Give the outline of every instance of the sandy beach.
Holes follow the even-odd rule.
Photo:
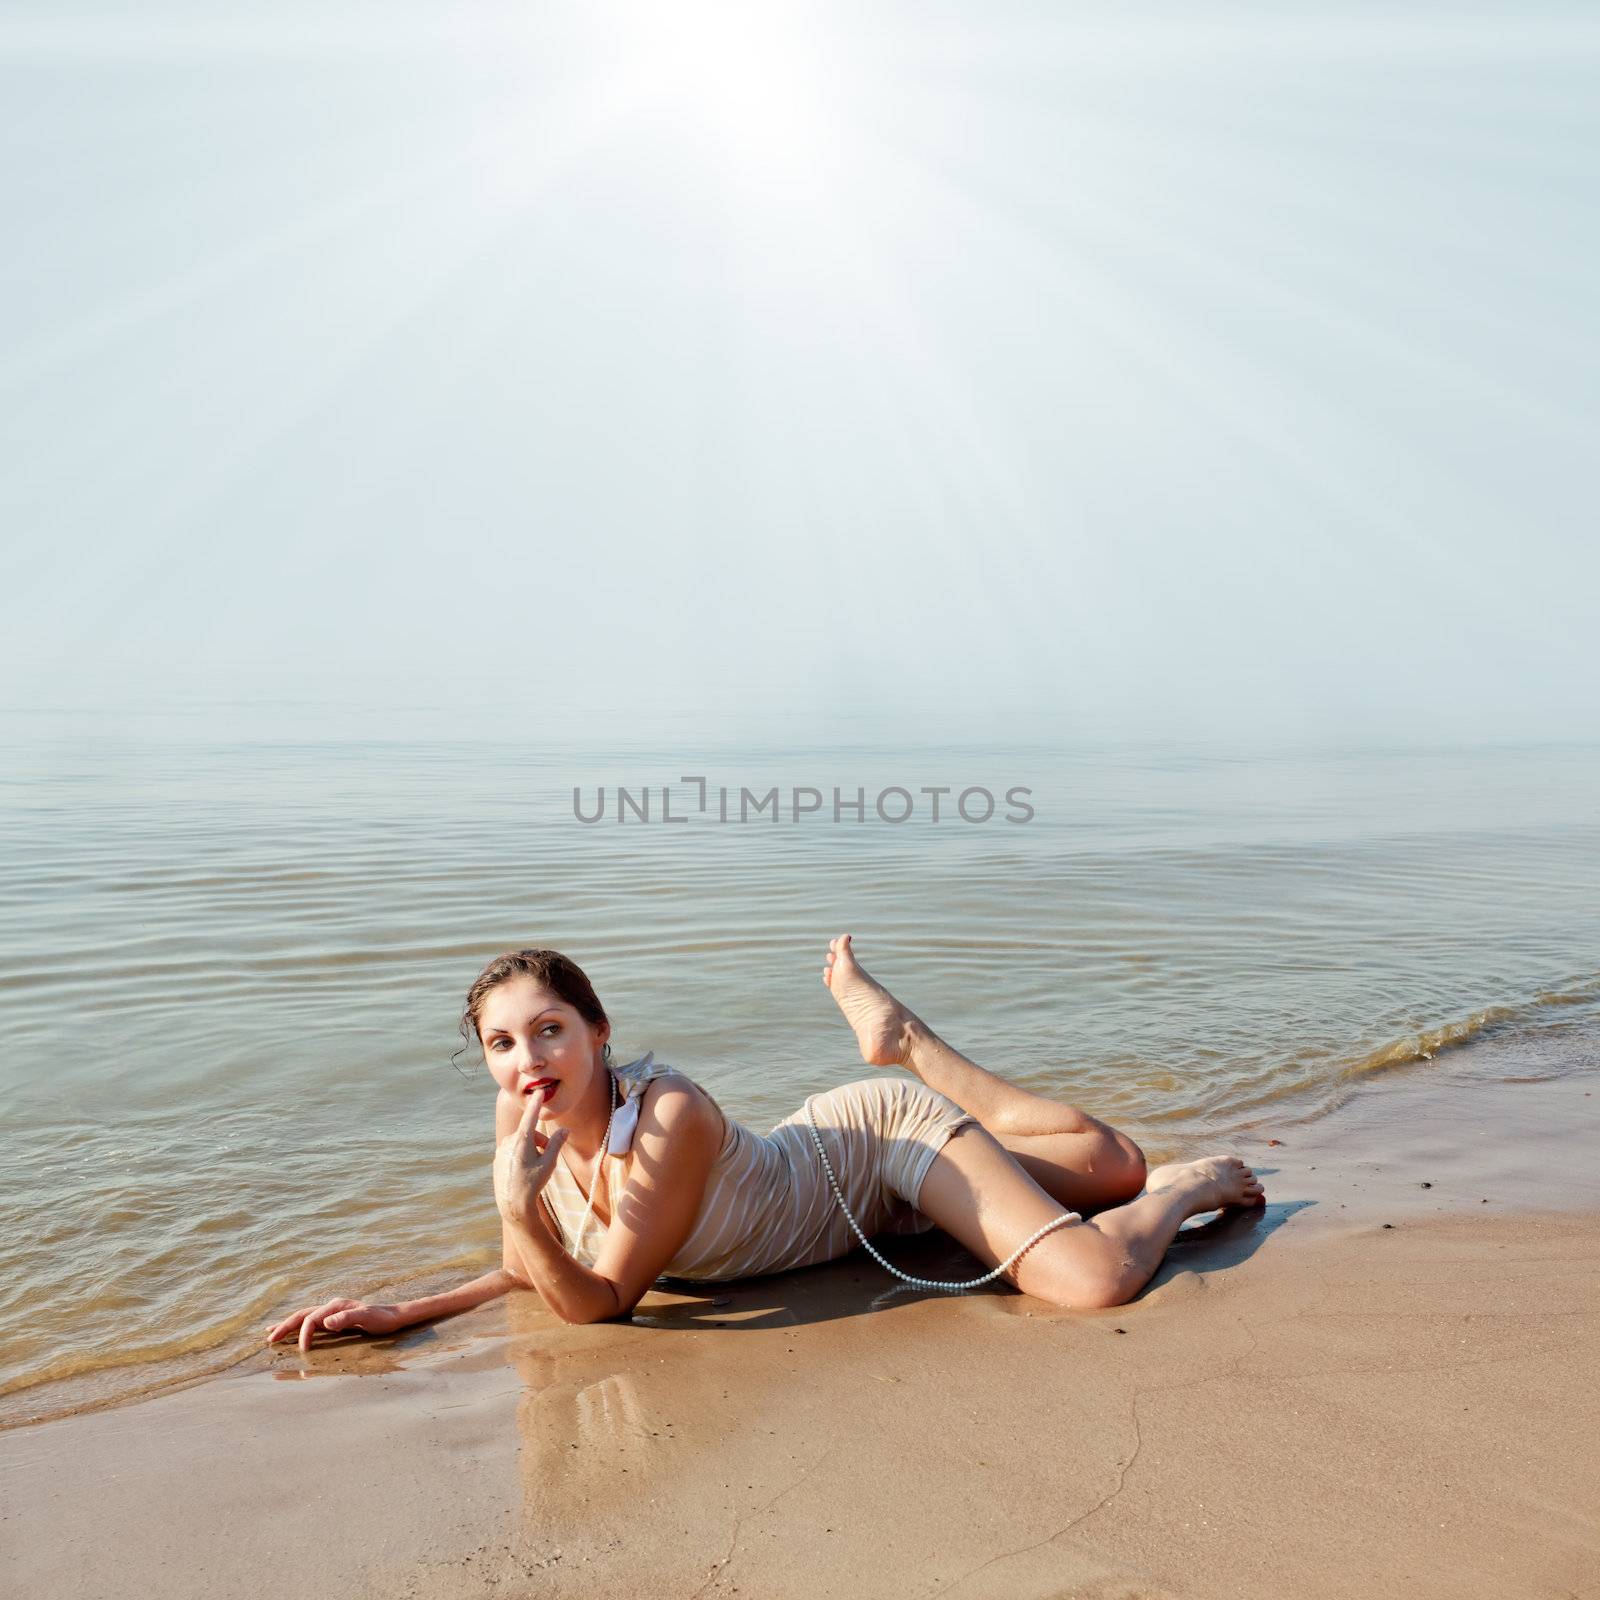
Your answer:
[[[528,1293],[391,1340],[263,1351],[227,1375],[139,1402],[10,1430],[0,1440],[6,1487],[0,1537],[16,1594],[255,1596],[263,1587],[356,1595],[971,1596],[1566,1596],[1600,1591],[1600,1199],[1594,1171],[1600,1084],[1587,1072],[1555,1081],[1450,1089],[1448,1075],[1398,1080],[1273,1146],[1266,1131],[1240,1147],[1270,1173],[1268,1212],[1185,1233],[1153,1286],[1133,1305],[1099,1314],[1059,1312],[1006,1290],[957,1297],[900,1291],[861,1254],[820,1269],[684,1295],[652,1292],[629,1323],[566,1327]],[[906,1266],[936,1276],[967,1272],[971,1258],[937,1235],[894,1242]]]

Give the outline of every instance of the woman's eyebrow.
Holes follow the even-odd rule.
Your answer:
[[[545,1008],[547,1009],[528,1020],[530,1026],[546,1015],[559,1015],[559,1011],[555,1008]],[[491,1026],[487,1031],[491,1035],[505,1032],[505,1029]]]

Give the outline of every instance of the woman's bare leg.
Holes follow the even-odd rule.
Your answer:
[[[1075,1107],[1022,1089],[959,1053],[866,972],[855,959],[848,933],[832,940],[822,975],[856,1034],[864,1061],[876,1066],[908,1065],[926,1084],[973,1114],[1045,1191],[1070,1209],[1087,1211],[1124,1201],[1141,1192],[1146,1179],[1145,1158],[1133,1140]]]
[[[1262,1189],[1251,1170],[1234,1157],[1216,1157],[1159,1168],[1148,1191],[1130,1202],[1057,1227],[1034,1244],[1002,1275],[1022,1292],[1059,1306],[1091,1310],[1119,1305],[1133,1298],[1154,1274],[1184,1219],[1207,1211],[1262,1203]],[[930,1167],[914,1204],[991,1269],[1000,1264],[1040,1226],[1063,1214],[1063,1207],[1019,1166],[1002,1144],[984,1129],[967,1126],[949,1138]]]

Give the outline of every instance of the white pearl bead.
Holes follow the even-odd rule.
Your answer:
[[[603,1176],[604,1161],[609,1149],[612,1125],[615,1119],[617,1104],[617,1086],[615,1078],[608,1067],[610,1114],[592,1176],[585,1210],[569,1253],[576,1257],[576,1251],[581,1247],[584,1235],[593,1216],[595,1196]]]

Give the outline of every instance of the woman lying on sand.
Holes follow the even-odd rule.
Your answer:
[[[1125,1303],[1149,1281],[1183,1221],[1201,1212],[1262,1203],[1262,1187],[1242,1161],[1223,1156],[1147,1169],[1141,1150],[1126,1136],[1078,1109],[1020,1089],[959,1054],[859,967],[847,933],[831,942],[823,976],[871,1066],[911,1068],[922,1081],[874,1077],[817,1094],[764,1137],[728,1117],[698,1083],[651,1057],[613,1068],[607,1016],[583,971],[557,951],[531,950],[502,955],[482,971],[468,993],[461,1031],[477,1038],[497,1086],[494,1192],[502,1219],[503,1267],[452,1291],[392,1306],[341,1298],[295,1313],[269,1330],[269,1343],[295,1334],[306,1351],[316,1331],[381,1333],[473,1307],[515,1288],[534,1288],[563,1321],[583,1324],[627,1315],[659,1278],[724,1282],[835,1259],[874,1233],[946,1230],[991,1270],[963,1288],[1001,1276],[1025,1293],[1061,1307],[1102,1308]]]

